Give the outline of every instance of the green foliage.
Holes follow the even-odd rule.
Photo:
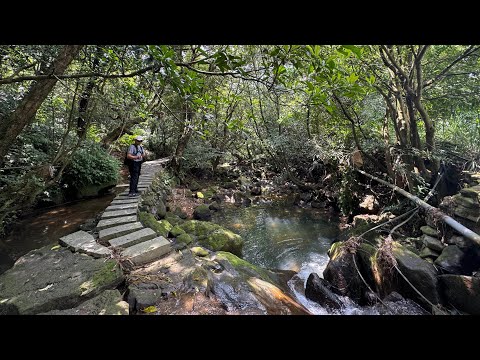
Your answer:
[[[76,188],[88,185],[99,185],[117,181],[120,167],[121,166],[120,162],[111,156],[99,145],[95,143],[87,142],[75,154],[71,162],[64,171],[63,182]]]

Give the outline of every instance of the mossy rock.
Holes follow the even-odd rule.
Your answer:
[[[184,230],[177,225],[170,230],[170,234],[174,237],[178,237],[178,236],[186,233],[185,230]]]
[[[139,220],[142,224],[143,226],[148,227],[153,229],[157,226],[158,222],[154,215],[147,212],[141,211],[138,215]]]
[[[201,189],[201,186],[197,181],[193,180],[192,180],[189,186],[189,189],[192,191],[197,191]]]
[[[193,247],[190,249],[194,255],[201,257],[204,257],[208,255],[210,253],[207,250],[201,247],[195,246],[197,247]]]
[[[155,229],[153,230],[157,231],[158,234],[165,237],[168,237],[169,232],[172,230],[173,226],[166,220],[160,220],[162,221],[158,221],[158,228],[160,231],[160,232]]]
[[[242,250],[244,242],[241,236],[232,232],[228,230],[223,229],[219,229],[211,233],[207,236],[199,239],[199,244],[213,251],[227,251],[239,256],[243,255],[242,254]]]
[[[177,215],[174,214],[170,212],[167,212],[164,218],[171,224],[174,226],[177,225],[181,224],[185,221]]]
[[[212,215],[212,214],[208,206],[204,204],[197,206],[194,210],[194,211],[193,215],[194,219],[207,221],[211,219]]]
[[[425,226],[420,227],[420,231],[421,230],[423,234],[436,238],[438,235],[436,230],[427,225]]]
[[[183,211],[180,207],[176,207],[173,213],[177,216],[181,218],[182,219],[187,219],[188,216],[186,212]]]
[[[272,283],[274,283],[273,279],[270,276],[268,270],[262,268],[254,265],[248,262],[229,252],[222,251],[218,251],[215,260],[218,262],[222,262],[227,261],[233,268],[239,272],[252,276],[260,278],[265,281]]]
[[[166,208],[165,203],[161,200],[160,199],[158,203],[156,206],[156,211],[157,217],[161,219],[165,217],[166,213]]]
[[[334,243],[333,243],[327,253],[329,255],[330,259],[334,260],[339,256],[342,249],[343,242],[336,242]]]
[[[205,190],[203,193],[206,199],[210,199],[215,195],[216,191],[214,189],[208,188],[210,189]]]
[[[186,232],[195,236],[204,237],[216,230],[223,229],[221,226],[208,222],[196,220],[188,220],[179,226]]]
[[[177,242],[183,243],[187,245],[191,243],[193,240],[191,236],[189,234],[185,233],[176,237]]]
[[[162,236],[167,237],[168,234],[170,230],[167,230],[166,225],[167,223],[169,226],[171,230],[172,227],[168,221],[163,220],[161,221],[157,221],[154,215],[144,212],[140,212],[139,215],[139,219],[142,224],[146,227],[148,227],[155,231],[157,234]]]
[[[168,231],[169,233],[173,228],[173,227],[171,223],[167,220],[164,219],[158,222],[163,225]]]

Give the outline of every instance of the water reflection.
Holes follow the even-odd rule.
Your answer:
[[[329,221],[327,217],[315,210],[292,207],[286,206],[265,206],[225,209],[214,215],[213,221],[241,235],[245,241],[243,256],[245,260],[262,267],[298,271],[307,267],[312,260],[318,261],[318,257],[328,259],[326,253],[332,241],[339,233],[337,224]]]

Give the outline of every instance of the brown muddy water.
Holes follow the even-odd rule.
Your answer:
[[[0,274],[13,266],[14,262],[20,257],[32,250],[48,245],[54,246],[61,237],[78,230],[81,224],[85,223],[88,219],[92,219],[106,208],[117,194],[125,189],[125,187],[115,187],[111,193],[97,198],[87,199],[38,210],[20,219],[14,226],[11,232],[4,238],[0,240]]]

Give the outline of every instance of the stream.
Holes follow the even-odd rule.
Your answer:
[[[0,274],[12,267],[16,260],[30,251],[48,245],[54,246],[60,238],[68,234],[79,230],[79,226],[89,219],[95,218],[96,215],[104,211],[116,195],[117,192],[121,192],[124,188],[114,188],[114,192],[106,195],[90,199],[85,199],[49,208],[39,209],[32,213],[18,220],[7,237],[1,240],[2,244],[0,248]]]
[[[343,309],[333,311],[325,308],[314,302],[307,299],[304,293],[305,285],[309,275],[313,272],[323,278],[323,272],[329,261],[327,251],[340,232],[336,218],[319,210],[293,206],[286,203],[281,202],[240,208],[236,207],[226,208],[214,214],[212,221],[241,235],[244,240],[243,258],[255,265],[266,268],[286,270],[292,270],[298,273],[287,283],[299,303],[306,307],[312,314],[321,315],[333,314],[356,315],[401,314],[423,314],[424,312],[419,306],[409,300],[403,300],[388,304],[388,309],[381,305],[360,307],[347,297],[340,297],[344,305]]]

